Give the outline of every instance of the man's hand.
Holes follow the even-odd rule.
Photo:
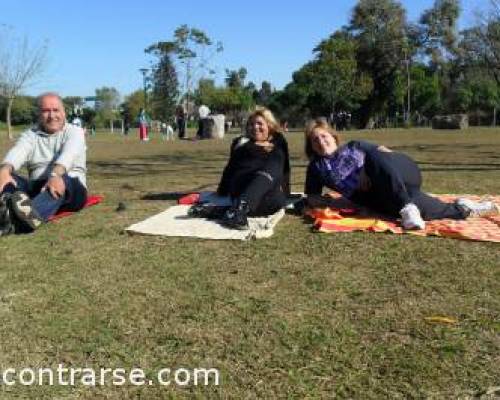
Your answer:
[[[8,184],[13,184],[17,188],[17,184],[15,180],[12,175],[12,170],[10,166],[6,164],[0,168],[0,194]]]
[[[377,150],[381,151],[382,152],[392,152],[392,150],[382,145],[378,146]]]
[[[59,198],[65,195],[65,184],[63,178],[59,176],[56,177],[51,177],[47,182],[44,188],[44,190],[48,190],[54,199],[55,198]]]

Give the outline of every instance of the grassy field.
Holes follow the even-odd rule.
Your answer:
[[[219,386],[95,386],[1,386],[0,399],[42,399],[291,398],[350,398],[361,399],[408,398],[467,398],[484,395],[490,387],[500,386],[500,248],[497,244],[385,234],[353,233],[329,235],[315,233],[300,217],[287,215],[269,240],[243,242],[128,236],[122,229],[175,203],[175,193],[215,188],[227,157],[230,140],[194,142],[187,141],[138,143],[136,138],[100,133],[88,139],[89,181],[92,193],[105,195],[105,203],[42,228],[34,235],[0,237],[0,368],[72,367],[143,368],[152,380],[159,368],[218,368],[221,374]],[[411,154],[423,168],[426,190],[437,193],[500,193],[500,129],[474,129],[464,133],[411,130],[349,132],[345,139],[365,138]],[[288,135],[292,156],[293,190],[302,191],[306,161],[302,154],[302,135],[294,131]],[[457,324],[428,324],[424,317],[445,316],[457,319]],[[0,154],[4,154],[9,144],[5,138],[0,139]],[[126,203],[126,212],[115,212],[118,202]]]

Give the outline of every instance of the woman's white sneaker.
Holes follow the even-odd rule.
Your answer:
[[[500,213],[499,207],[494,203],[490,201],[476,202],[466,198],[460,198],[456,200],[456,204],[464,208],[470,212],[469,216],[477,217],[493,215],[496,215]]]
[[[425,229],[425,222],[422,218],[419,210],[415,204],[410,203],[401,209],[400,214],[402,218],[401,223],[404,229],[406,230]]]

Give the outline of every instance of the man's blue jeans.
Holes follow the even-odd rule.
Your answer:
[[[87,197],[87,191],[78,178],[70,177],[66,174],[62,176],[66,187],[64,196],[55,199],[48,190],[42,191],[42,189],[48,180],[37,180],[29,181],[25,178],[14,174],[13,176],[17,184],[17,188],[10,184],[5,187],[2,193],[12,193],[18,190],[25,192],[32,200],[32,206],[38,216],[46,222],[54,214],[61,209],[67,211],[79,211],[85,204]]]

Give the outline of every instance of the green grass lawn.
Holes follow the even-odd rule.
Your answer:
[[[219,368],[221,375],[220,386],[105,386],[93,388],[81,386],[1,386],[0,398],[63,399],[272,398],[464,398],[483,395],[490,387],[500,386],[500,248],[498,244],[386,234],[352,233],[326,235],[316,233],[299,217],[287,215],[270,239],[246,242],[128,236],[122,229],[175,203],[170,193],[215,189],[226,159],[230,140],[194,142],[186,141],[139,143],[135,134],[127,138],[103,133],[88,139],[89,183],[92,193],[105,195],[105,203],[43,227],[34,235],[0,237],[0,368],[71,367],[143,368],[151,378],[159,368]],[[424,170],[425,190],[437,193],[500,193],[500,129],[472,129],[464,133],[425,130],[357,131],[344,135],[346,139],[365,138],[411,154]],[[292,155],[293,190],[302,191],[306,161],[302,154],[302,134],[294,131],[288,135]],[[459,321],[451,325],[426,323],[425,316],[449,316]],[[0,154],[4,154],[9,144],[4,137],[0,140]],[[114,212],[119,201],[127,205],[126,212]],[[173,200],[143,200],[148,197]]]

